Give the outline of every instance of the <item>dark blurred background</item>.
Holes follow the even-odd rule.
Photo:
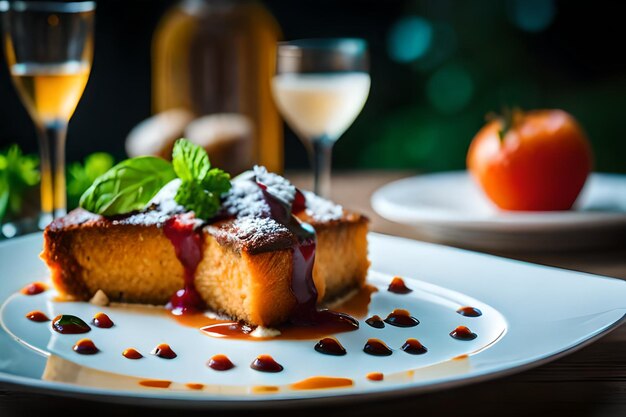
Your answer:
[[[361,115],[335,147],[335,168],[405,168],[429,171],[463,168],[466,150],[472,137],[484,122],[485,114],[507,105],[517,105],[523,108],[562,108],[572,113],[583,125],[593,144],[596,157],[596,170],[626,173],[626,146],[623,111],[626,107],[626,60],[624,52],[626,33],[620,2],[604,0],[588,2],[541,0],[493,0],[471,1],[433,0],[265,0],[265,4],[280,24],[284,39],[311,37],[353,36],[366,38],[370,42],[372,87],[368,101]],[[95,55],[92,73],[85,92],[70,123],[67,152],[69,161],[78,160],[95,151],[103,150],[113,153],[118,160],[124,157],[124,141],[131,128],[151,114],[151,39],[159,19],[175,1],[137,0],[106,0],[98,3]],[[34,127],[11,84],[6,66],[3,61],[0,70],[0,149],[15,141],[27,152],[37,152]],[[287,168],[303,168],[308,165],[304,148],[288,129],[285,136],[285,164]]]

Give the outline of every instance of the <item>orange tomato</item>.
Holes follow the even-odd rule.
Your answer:
[[[474,137],[470,146],[467,157],[468,169],[490,199],[500,208],[510,210],[545,211],[570,209],[578,196],[592,168],[592,152],[588,139],[573,116],[561,110],[536,110],[523,113],[519,111],[515,111],[508,127],[502,119],[489,121]]]

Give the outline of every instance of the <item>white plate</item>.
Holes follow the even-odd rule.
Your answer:
[[[626,175],[592,173],[573,210],[549,212],[510,212],[499,210],[486,198],[466,171],[458,171],[417,176],[396,181],[382,187],[374,193],[371,200],[372,206],[377,213],[390,220],[413,226],[430,238],[444,242],[472,248],[503,250],[562,250],[623,243],[626,238]]]
[[[97,308],[85,303],[55,302],[53,290],[29,297],[15,293],[27,283],[46,279],[47,272],[43,264],[35,260],[41,248],[41,235],[35,235],[0,243],[0,300],[3,305],[0,315],[4,331],[0,331],[0,381],[60,394],[129,402],[166,403],[182,407],[271,407],[286,403],[307,404],[311,402],[358,401],[360,397],[379,398],[459,385],[525,369],[553,359],[585,344],[616,326],[626,313],[626,283],[618,280],[529,264],[455,249],[370,233],[369,237],[372,272],[368,280],[379,288],[370,305],[370,313],[384,315],[397,306],[408,308],[421,322],[417,327],[373,329],[362,322],[359,331],[335,335],[349,351],[345,357],[324,356],[311,349],[316,341],[249,341],[214,339],[201,334],[196,330],[175,325],[171,318],[161,314],[141,314],[122,307]],[[50,323],[30,323],[23,315],[30,309],[40,309],[51,316],[60,312],[77,314],[87,321],[95,311],[104,310],[117,322],[112,329],[94,329],[86,335],[59,335],[49,330]],[[352,378],[354,385],[347,388],[302,391],[290,389],[289,385],[304,378],[320,375]],[[269,353],[285,366],[285,371],[277,374],[263,374],[249,369],[248,364],[258,353]],[[395,350],[390,357],[371,357],[360,350],[368,337],[379,337]],[[214,353],[226,353],[237,367],[224,373],[214,372],[203,364]],[[103,350],[95,356],[81,356],[71,351],[71,345],[82,336],[90,337]],[[418,338],[430,350],[422,356],[411,356],[397,349],[409,337]],[[169,362],[149,355],[149,350],[159,342],[168,342],[180,356]],[[386,292],[386,286],[393,275],[401,275],[414,291],[406,296]],[[479,335],[471,342],[454,340],[448,334],[455,325],[466,325]],[[169,389],[143,388],[137,383],[140,378],[174,380]],[[483,316],[476,318],[461,317],[454,310],[465,303],[483,310]],[[135,346],[147,356],[137,362],[121,358],[121,349]],[[367,381],[365,374],[372,371],[382,371],[386,377],[382,382]],[[279,386],[279,392],[259,393],[252,386]],[[185,382],[205,383],[203,391],[186,390]]]

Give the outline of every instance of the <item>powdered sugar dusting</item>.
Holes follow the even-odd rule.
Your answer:
[[[306,201],[306,214],[318,222],[325,222],[341,220],[344,214],[343,207],[330,201],[318,196],[310,191],[303,191]]]
[[[258,185],[251,180],[247,179],[240,179],[232,182],[232,186],[230,190],[227,194],[223,203],[223,209],[228,215],[236,217],[245,217],[249,216],[256,217],[268,217],[271,213],[270,207],[263,198],[263,194]]]
[[[277,174],[268,172],[266,168],[262,166],[254,166],[253,171],[256,177],[256,181],[266,186],[269,193],[275,198],[281,200],[286,205],[290,207],[294,200],[296,192],[296,188],[285,178]]]
[[[257,240],[266,238],[266,236],[289,233],[289,230],[283,225],[270,218],[264,217],[243,217],[235,219],[230,229],[237,237],[239,239],[254,246]]]

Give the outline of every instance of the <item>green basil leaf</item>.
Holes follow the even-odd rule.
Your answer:
[[[176,177],[172,164],[160,158],[149,156],[143,156],[126,160],[116,165],[104,174],[97,178],[81,197],[80,206],[96,214],[110,215],[126,213],[144,208],[163,186]]]
[[[172,156],[172,163],[174,170],[179,178],[183,181],[191,181],[195,180],[202,181],[209,171],[211,166],[208,155],[203,148],[184,139],[178,139],[174,146]]]

